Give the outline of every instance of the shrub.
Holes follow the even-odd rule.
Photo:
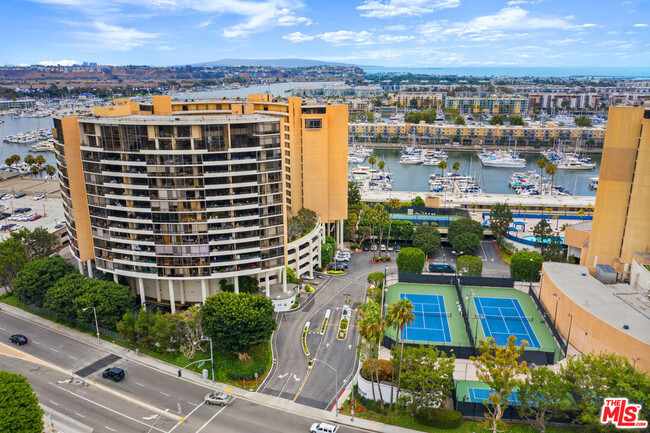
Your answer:
[[[482,273],[483,261],[478,257],[466,255],[458,257],[457,264],[457,270],[460,275],[475,277],[480,277]]]
[[[348,320],[349,319],[345,318],[341,320],[340,327],[341,330],[346,330],[348,326]]]
[[[390,361],[382,359],[378,359],[377,362],[377,368],[379,372],[379,381],[390,381],[392,378],[393,369],[393,365]],[[374,360],[367,359],[362,363],[361,376],[366,380],[375,382],[376,381]],[[371,361],[373,363],[372,368],[373,376],[371,380],[370,376],[370,365]]]
[[[368,299],[370,299],[374,300],[377,304],[381,304],[382,292],[382,288],[379,286],[368,287],[367,293]]]
[[[442,429],[455,429],[460,427],[462,423],[462,413],[459,411],[440,408],[421,408],[416,411],[415,416],[416,421],[421,424],[424,425]]]
[[[308,293],[314,292],[314,288],[311,285],[307,284],[305,286],[305,291]]]
[[[339,271],[331,270],[327,272],[329,273],[327,274],[342,274],[346,273],[343,271]]]
[[[539,271],[541,270],[543,261],[542,255],[536,252],[525,251],[521,251],[512,255],[510,269],[511,278],[517,281],[530,281],[532,272],[532,280],[537,283],[540,279]],[[531,264],[531,258],[533,261]]]
[[[240,293],[247,293],[251,294],[259,291],[259,281],[255,278],[248,276],[238,276],[239,289]]]
[[[367,282],[370,284],[373,284],[380,287],[383,285],[383,281],[385,277],[384,273],[380,272],[376,272],[369,274],[367,278]]]
[[[476,234],[482,241],[484,234],[484,230],[480,222],[468,218],[461,218],[451,222],[448,229],[447,238],[448,242],[453,245],[453,241],[458,235],[469,232]]]
[[[331,236],[326,236],[325,241],[326,244],[330,244],[334,245],[336,244],[336,240]]]
[[[227,284],[227,280],[225,279],[220,279],[219,282],[221,292],[235,293],[234,292],[234,284]]]
[[[423,251],[417,248],[408,247],[403,249],[398,253],[397,264],[399,272],[421,274],[425,263],[425,255]]]
[[[481,238],[476,234],[472,232],[465,232],[458,235],[450,242],[453,248],[460,254],[471,254],[475,252],[481,242]]]
[[[391,260],[392,259],[388,256],[383,256],[385,257],[376,257],[371,260],[374,262],[390,262]]]
[[[294,269],[287,267],[286,269],[286,273],[287,283],[294,284],[296,283],[296,279],[297,279],[296,275],[296,271]]]

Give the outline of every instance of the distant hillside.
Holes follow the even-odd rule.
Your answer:
[[[224,66],[228,67],[237,66],[265,66],[288,67],[307,67],[327,65],[332,66],[347,66],[352,67],[357,65],[342,63],[328,62],[306,59],[222,59],[216,61],[201,63],[192,66]]]

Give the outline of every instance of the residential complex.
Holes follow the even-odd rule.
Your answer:
[[[170,301],[171,305],[200,302],[218,290],[220,280],[224,279],[238,291],[238,276],[255,277],[265,285],[268,294],[270,284],[283,283],[286,287],[285,266],[294,267],[299,275],[308,274],[320,263],[320,253],[326,227],[342,241],[342,220],[347,219],[347,106],[321,105],[303,105],[299,98],[277,101],[266,95],[252,95],[246,100],[172,100],[169,96],[154,97],[151,103],[135,103],[122,99],[111,106],[93,108],[93,115],[70,113],[55,118],[55,135],[62,193],[73,253],[90,275],[93,269],[126,278],[130,286],[144,298]],[[314,232],[289,244],[286,233],[287,217],[304,207],[314,210],[321,219]]]
[[[399,92],[390,98],[390,102],[393,104],[398,104],[402,107],[409,108],[423,108],[440,107],[444,102],[445,94],[441,92]]]
[[[522,115],[527,113],[528,109],[528,98],[524,96],[516,96],[495,95],[483,97],[479,96],[455,97],[447,97],[445,101],[445,108],[448,109],[452,108],[457,110],[462,114],[478,114],[491,115],[495,114],[516,115]]]
[[[529,107],[533,109],[563,109],[596,110],[599,105],[600,94],[594,93],[556,93],[546,92],[544,93],[533,93],[529,94]]]

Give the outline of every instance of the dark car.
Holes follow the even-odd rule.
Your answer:
[[[366,244],[364,244],[363,247],[363,251],[370,251],[370,246]]]
[[[0,214],[0,220],[4,220],[4,219],[8,218],[8,215],[4,214]]]
[[[449,264],[445,263],[431,262],[428,267],[429,271],[429,272],[444,273],[455,273],[456,269],[452,266]]]
[[[16,194],[15,197],[16,198],[20,198],[25,196],[26,194],[21,192],[21,193]]]
[[[27,344],[28,340],[24,335],[20,334],[17,334],[10,336],[9,341],[20,346],[21,345]]]
[[[399,244],[397,244],[395,248],[395,251],[398,252],[402,249],[402,246]]]
[[[125,377],[125,373],[123,369],[115,367],[112,367],[107,369],[103,371],[102,376],[103,378],[107,378],[111,379],[116,382],[120,381],[121,380]]]

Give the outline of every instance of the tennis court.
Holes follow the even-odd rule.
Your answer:
[[[407,294],[403,293],[399,295],[401,299],[408,298],[414,306],[413,312],[415,316],[413,323],[405,328],[405,339],[408,340],[450,343],[452,341],[448,319],[452,315],[446,311],[443,295]]]
[[[469,396],[470,402],[478,403],[482,403],[483,401],[488,399],[491,393],[489,389],[481,388],[477,388],[471,387],[466,390]],[[508,399],[509,405],[520,405],[517,395],[517,393],[515,390],[512,395]]]
[[[513,298],[473,297],[477,313],[479,315],[484,333],[486,337],[493,337],[497,345],[506,345],[510,335],[517,337],[517,345],[526,340],[529,348],[540,348],[540,344],[531,326],[532,317],[526,317],[518,300]]]

